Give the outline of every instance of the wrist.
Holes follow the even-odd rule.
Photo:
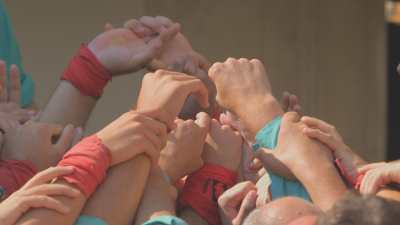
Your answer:
[[[275,98],[275,97],[270,94],[259,98],[248,100],[247,99],[246,103],[240,105],[236,111],[239,118],[243,123],[248,131],[253,138],[261,128],[267,123],[274,119],[276,117],[282,115],[284,113],[279,103]]]

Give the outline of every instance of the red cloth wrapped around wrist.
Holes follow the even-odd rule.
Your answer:
[[[58,166],[73,166],[75,171],[71,174],[60,177],[69,183],[75,185],[88,197],[94,192],[99,184],[103,181],[106,176],[107,169],[109,168],[111,161],[111,157],[110,153],[108,149],[96,135],[92,135],[84,139],[76,145],[69,151],[64,155],[63,159],[59,162]]]
[[[63,75],[60,80],[66,80],[68,81],[81,92],[82,95],[91,96],[97,98],[101,96],[104,88],[111,79],[112,77],[110,72],[103,66],[92,52],[86,45],[82,44],[77,54],[73,57]]]
[[[192,208],[200,216],[212,225],[216,225],[221,224],[218,209],[218,199],[223,192],[231,187],[236,183],[237,177],[237,173],[218,165],[206,164],[202,168],[190,175],[188,177],[181,193],[179,203],[181,208],[188,207]]]
[[[28,161],[6,160],[0,160],[0,182],[1,190],[0,199],[4,199],[19,189],[29,180],[37,173],[37,169],[32,163]]]

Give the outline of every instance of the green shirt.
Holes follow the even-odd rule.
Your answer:
[[[0,0],[0,59],[6,62],[7,66],[7,71],[9,71],[10,65],[13,64],[17,65],[21,72],[21,77],[20,75],[21,83],[21,105],[24,107],[31,105],[33,102],[35,87],[32,77],[25,72],[22,66],[21,56],[18,44],[13,32],[10,19],[9,19],[3,0]]]

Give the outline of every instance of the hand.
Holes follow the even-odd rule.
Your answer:
[[[302,111],[299,99],[297,96],[286,91],[283,93],[282,100],[282,109],[286,112],[296,112],[299,114],[301,114],[301,110]]]
[[[223,63],[216,63],[209,69],[209,76],[216,86],[217,92],[216,99],[219,105],[237,115],[242,123],[250,133],[253,138],[260,129],[268,122],[283,112],[279,104],[273,96],[269,79],[262,63],[256,59],[251,60],[245,59],[238,59],[229,58]]]
[[[199,169],[203,166],[202,154],[205,141],[210,125],[210,117],[205,113],[198,113],[196,121],[190,120],[176,120],[177,126],[168,136],[167,145],[161,152],[159,163],[160,167],[167,173],[173,182],[175,182],[179,179]]]
[[[335,158],[339,160],[345,168],[344,172],[344,176],[348,179],[350,183],[355,183],[358,173],[357,168],[366,163],[363,159],[356,154],[344,143],[343,139],[339,133],[334,126],[323,121],[315,118],[309,117],[302,117],[301,121],[308,126],[303,129],[303,133],[309,137],[317,140],[329,147],[332,151]]]
[[[271,182],[272,182],[268,173],[266,173],[257,181],[256,185],[257,189],[257,195],[258,195],[256,203],[256,207],[259,208],[268,203],[271,201],[271,194],[270,190]]]
[[[203,154],[203,158],[206,163],[214,164],[222,166],[232,171],[237,172],[239,168],[241,160],[241,150],[243,142],[242,138],[239,133],[233,130],[227,125],[221,125],[217,120],[213,119],[211,121],[209,135],[207,136],[205,149]]]
[[[177,35],[167,42],[162,50],[160,55],[148,65],[151,70],[173,68],[177,65],[182,68],[178,72],[185,71],[194,71],[199,68],[207,72],[210,66],[208,61],[201,55],[194,51],[189,41],[180,31]],[[169,18],[161,16],[153,17],[145,16],[137,20],[131,20],[125,23],[125,27],[130,29],[139,36],[146,39],[158,34],[164,29],[171,27],[174,23]]]
[[[64,127],[59,125],[47,124],[30,121],[24,124],[14,127],[6,131],[4,145],[2,152],[2,160],[27,160],[33,163],[39,171],[46,169],[57,164],[64,154],[68,150],[82,138],[82,128],[74,128],[71,124]]]
[[[180,28],[179,24],[172,24],[170,27],[161,29],[158,35],[154,36],[145,40],[137,36],[135,33],[128,29],[124,28],[111,28],[107,25],[106,31],[98,36],[92,41],[89,43],[88,47],[111,74],[116,75],[124,74],[137,71],[141,69],[159,54],[165,42],[169,41],[171,39],[179,32]]]
[[[395,161],[388,163],[382,163],[371,165],[367,165],[363,168],[359,168],[365,174],[360,187],[360,192],[363,194],[375,194],[382,188],[386,185],[392,183],[396,183],[400,184],[400,161]]]
[[[23,123],[31,119],[36,115],[35,111],[23,109],[20,106],[21,93],[20,74],[18,67],[15,65],[11,65],[10,70],[10,81],[9,85],[7,81],[6,70],[6,65],[4,61],[0,60],[0,114],[1,116],[10,120],[16,120]]]
[[[131,111],[124,114],[108,125],[97,133],[97,137],[101,139],[103,144],[109,149],[112,158],[111,165],[114,165],[128,160],[139,154],[144,153],[148,155],[154,162],[158,161],[159,156],[161,149],[166,145],[167,130],[166,126],[162,123],[140,113],[133,111]]]
[[[180,112],[185,101],[189,95],[193,95],[204,109],[209,106],[208,99],[208,93],[207,89],[201,80],[197,79],[197,78],[180,73],[161,70],[159,70],[154,73],[149,73],[144,76],[141,89],[139,95],[137,105],[137,110],[166,124],[171,130],[175,128],[174,121],[179,112]]]
[[[290,111],[283,116],[279,135],[278,144],[275,150],[273,151],[266,149],[259,149],[254,155],[261,160],[266,168],[270,168],[277,174],[282,175],[288,178],[294,178],[295,172],[306,172],[308,168],[318,162],[333,163],[332,153],[324,146],[318,142],[313,141],[304,135],[303,131],[306,125],[301,122],[298,114]],[[276,168],[271,168],[272,164]],[[297,169],[302,168],[301,171]]]
[[[222,220],[224,225],[240,225],[247,216],[252,210],[256,208],[257,188],[252,182],[247,181],[245,182],[239,183],[234,186],[226,191],[219,197],[218,202],[219,207]]]
[[[30,208],[46,208],[50,210],[53,210],[61,214],[66,214],[71,210],[66,206],[59,201],[51,196],[62,196],[70,198],[75,198],[79,196],[80,192],[70,187],[63,186],[58,184],[48,184],[54,179],[60,176],[69,174],[73,172],[73,168],[69,167],[52,167],[54,168],[49,168],[37,174],[30,180],[19,190],[10,196],[0,204],[0,224],[5,225],[14,225]]]

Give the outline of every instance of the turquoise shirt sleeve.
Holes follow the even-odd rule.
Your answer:
[[[161,216],[156,218],[145,222],[143,225],[188,225],[186,222],[179,218],[174,216]]]
[[[21,72],[20,78],[21,80],[21,105],[24,107],[31,105],[33,101],[35,90],[35,86],[32,77],[25,72],[22,66],[22,63],[19,46],[16,38],[13,32],[10,19],[9,19],[3,0],[0,0],[0,59],[5,61],[7,65],[7,71],[9,71],[10,65],[13,64],[17,65]]]
[[[92,216],[85,215],[81,215],[76,222],[75,225],[109,225],[106,222],[96,217]]]
[[[271,180],[271,184],[270,189],[272,197],[272,200],[283,197],[290,196],[298,197],[306,200],[310,202],[310,198],[308,193],[301,183],[297,181],[289,180],[275,174],[268,170]],[[273,150],[276,147],[279,135],[280,126],[282,119],[281,117],[276,117],[275,119],[268,123],[257,133],[256,138],[256,143],[253,147],[255,151],[259,147],[263,147],[268,148]]]

